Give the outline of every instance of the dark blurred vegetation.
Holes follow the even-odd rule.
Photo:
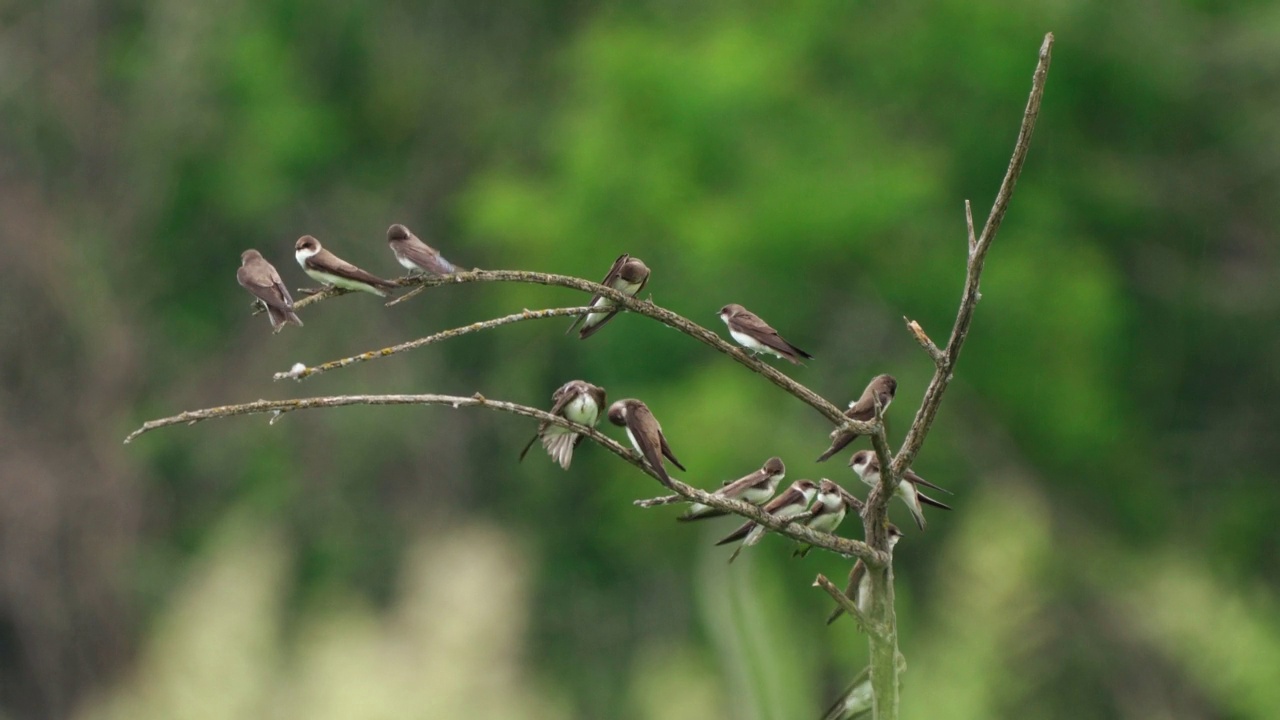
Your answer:
[[[560,383],[579,376],[652,406],[694,483],[709,487],[781,454],[792,477],[853,478],[839,462],[813,466],[829,428],[813,411],[683,336],[629,315],[586,343],[562,335],[565,323],[525,323],[287,386],[270,374],[517,310],[580,302],[565,290],[509,286],[442,287],[389,310],[364,295],[305,309],[305,326],[273,337],[233,278],[242,249],[259,247],[292,286],[308,284],[292,259],[292,241],[306,232],[371,272],[396,274],[384,228],[402,221],[462,266],[535,269],[598,278],[624,250],[648,262],[653,300],[717,329],[720,305],[744,302],[818,359],[788,373],[840,403],[883,370],[901,381],[890,422],[899,440],[932,370],[899,319],[914,317],[941,343],[954,317],[964,266],[963,199],[982,221],[1006,165],[1043,33],[1059,39],[1028,167],[989,262],[974,330],[918,471],[955,492],[954,513],[931,513],[928,533],[911,532],[896,552],[908,718],[1275,718],[1280,711],[1280,602],[1278,591],[1280,288],[1275,229],[1280,226],[1280,4],[1255,2],[669,3],[131,2],[16,0],[0,11],[0,718],[338,717],[810,718],[865,661],[865,642],[846,621],[828,630],[814,573],[842,576],[849,563],[821,552],[793,563],[786,543],[771,537],[729,568],[708,543],[729,526],[676,527],[672,511],[632,508],[657,486],[586,444],[566,474],[540,454],[514,462],[532,423],[479,410],[358,408],[165,429],[124,448],[119,440],[144,419],[223,402],[355,392],[478,392],[541,406]]]

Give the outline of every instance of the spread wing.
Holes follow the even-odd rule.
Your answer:
[[[570,403],[574,396],[574,389],[571,383],[557,389],[553,394],[553,405],[549,412],[554,415],[563,415],[564,407]],[[538,431],[521,452],[520,459],[522,461],[528,451],[550,424],[548,421],[540,421]]]

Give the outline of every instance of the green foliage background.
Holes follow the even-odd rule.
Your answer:
[[[386,225],[402,221],[462,266],[533,269],[598,279],[621,251],[646,260],[653,300],[716,329],[722,304],[745,303],[818,358],[790,374],[839,403],[853,398],[874,373],[893,372],[901,384],[889,423],[899,441],[932,370],[900,322],[913,317],[941,343],[954,317],[965,262],[964,199],[984,218],[1008,159],[1043,33],[1059,38],[1037,136],[1011,211],[989,259],[975,326],[918,471],[955,492],[954,507],[898,546],[899,617],[908,665],[903,709],[908,718],[1273,718],[1280,709],[1276,445],[1280,302],[1275,234],[1280,208],[1280,7],[1267,3],[1006,2],[868,3],[362,3],[234,0],[226,3],[14,3],[0,13],[0,580],[0,717],[45,718],[813,718],[865,661],[865,643],[849,623],[822,626],[828,603],[810,584],[816,572],[842,577],[849,562],[817,552],[801,563],[774,537],[728,568],[711,542],[729,526],[676,527],[670,510],[633,508],[655,485],[594,447],[583,446],[567,474],[538,454],[514,461],[533,424],[508,416],[447,408],[358,408],[167,429],[123,448],[118,441],[144,419],[228,401],[363,392],[473,392],[540,406],[563,381],[580,376],[652,406],[694,482],[707,488],[781,454],[791,477],[853,478],[841,464],[813,465],[829,426],[812,411],[725,359],[656,324],[628,315],[586,343],[563,335],[561,323],[526,323],[290,385],[272,384],[270,374],[519,310],[581,301],[562,289],[495,285],[440,288],[389,310],[370,297],[345,297],[304,311],[305,328],[272,336],[233,280],[241,249],[259,247],[293,286],[307,284],[290,255],[303,233],[377,274],[399,272],[383,242]]]

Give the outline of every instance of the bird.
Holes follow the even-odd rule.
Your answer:
[[[639,259],[624,253],[617,258],[600,284],[612,288],[632,297],[636,296],[647,283],[650,272],[648,267]],[[567,334],[580,325],[579,337],[584,340],[597,332],[619,312],[618,304],[596,292],[588,304],[594,311],[578,317],[565,333]]]
[[[844,415],[851,420],[866,422],[873,420],[875,416],[875,405],[878,400],[882,412],[886,412],[896,393],[897,381],[891,375],[881,374],[872,379],[858,400],[850,403]],[[833,439],[830,447],[817,458],[817,462],[824,462],[859,437],[858,433],[835,431],[832,435]]]
[[[741,478],[726,483],[712,494],[722,497],[737,499],[757,505],[763,504],[774,495],[777,485],[785,476],[785,465],[780,458],[775,456],[768,459],[761,468]],[[726,515],[724,511],[699,503],[693,503],[691,507],[677,519],[681,521],[691,521]]]
[[[870,674],[870,666],[861,671],[850,683],[823,716],[823,720],[869,720],[872,716],[874,705],[874,697]]]
[[[849,507],[846,497],[846,492],[836,483],[824,477],[819,483],[819,490],[810,509],[810,516],[802,523],[816,531],[827,533],[833,533],[843,520]],[[793,553],[793,557],[805,557],[813,545],[802,543]]]
[[[611,423],[625,428],[630,442],[639,454],[646,460],[665,486],[672,487],[672,482],[663,462],[663,455],[682,471],[687,470],[674,455],[669,446],[656,418],[644,403],[636,399],[625,399],[614,402],[609,408],[608,417]]]
[[[367,292],[383,297],[390,296],[389,290],[398,287],[392,282],[373,275],[341,259],[323,248],[317,239],[309,235],[304,235],[295,243],[295,258],[304,271],[315,280],[326,285],[339,287],[350,290]]]
[[[860,559],[855,562],[850,572],[844,593],[865,616],[870,610],[870,576],[867,572],[867,565]],[[891,552],[903,535],[896,525],[889,523],[887,527],[888,548]],[[826,623],[831,624],[844,613],[844,609],[838,605],[827,618]]]
[[[922,502],[945,510],[952,510],[949,506],[920,492],[918,486],[922,485],[949,494],[951,492],[925,480],[910,470],[906,470],[894,491],[895,495],[903,500],[909,509],[920,530],[925,530],[926,524],[921,505]],[[862,450],[855,453],[850,460],[850,466],[863,482],[873,488],[880,483],[880,464],[874,450]]]
[[[239,284],[254,295],[265,307],[274,332],[279,333],[286,323],[291,323],[301,327],[303,323],[293,309],[293,302],[275,267],[264,258],[257,249],[247,249],[241,255],[241,265],[237,270],[237,280]]]
[[[399,264],[411,273],[439,276],[456,272],[457,268],[447,260],[436,250],[422,241],[403,224],[393,224],[388,228],[387,235],[388,243]]]
[[[589,427],[595,426],[606,401],[605,389],[582,380],[572,380],[557,389],[552,396],[553,404],[550,413]],[[541,437],[543,446],[552,459],[566,470],[570,467],[573,451],[582,438],[580,433],[547,421],[541,421],[537,432],[519,455],[521,462],[534,443]]]
[[[754,354],[764,352],[799,365],[804,365],[800,358],[813,359],[812,355],[790,343],[779,335],[777,331],[756,315],[738,304],[730,304],[723,307],[718,314],[727,326],[731,337],[740,345],[746,348]]]
[[[812,480],[800,479],[792,483],[790,487],[766,504],[762,509],[767,513],[781,519],[792,518],[804,512],[817,493],[818,487]],[[753,521],[748,521],[734,531],[717,542],[717,546],[733,542],[741,539],[742,543],[729,558],[730,563],[734,561],[742,549],[758,543],[767,529]]]

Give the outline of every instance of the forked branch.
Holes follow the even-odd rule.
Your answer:
[[[141,435],[163,427],[182,424],[191,425],[211,419],[260,414],[272,414],[272,424],[283,414],[300,410],[365,405],[446,405],[454,408],[481,407],[536,419],[573,430],[590,439],[657,480],[658,476],[639,456],[596,430],[539,409],[510,402],[490,399],[478,394],[469,397],[432,394],[404,395],[356,395],[321,397],[287,400],[262,400],[241,404],[215,407],[184,412],[174,416],[148,421],[124,439],[128,444]],[[785,536],[850,557],[860,558],[870,566],[881,567],[888,562],[888,554],[873,550],[866,543],[816,531],[794,521],[780,519],[749,503],[708,493],[673,479],[671,488],[690,502],[696,502],[744,517]]]

